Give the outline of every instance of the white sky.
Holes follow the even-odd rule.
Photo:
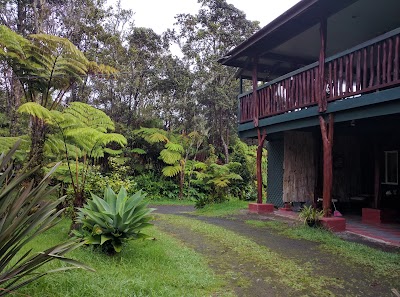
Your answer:
[[[197,0],[146,0],[121,0],[121,6],[125,9],[132,9],[135,13],[134,18],[136,26],[143,27],[152,28],[156,33],[160,34],[168,28],[172,28],[175,21],[174,17],[180,13],[196,13],[200,6],[197,2]],[[260,26],[263,27],[298,2],[300,0],[227,0],[228,3],[232,4],[237,8],[245,12],[248,20],[260,22]],[[117,0],[108,0],[108,4],[116,3]]]

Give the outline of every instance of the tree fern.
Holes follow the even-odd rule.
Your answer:
[[[173,177],[177,175],[182,171],[182,167],[178,164],[179,165],[171,166],[165,166],[162,170],[163,175],[167,177]]]
[[[182,159],[182,157],[180,153],[173,151],[167,150],[169,149],[165,149],[160,152],[160,156],[161,160],[167,164],[171,165],[176,163],[177,162]]]
[[[144,140],[151,144],[155,143],[164,142],[169,142],[169,140],[167,136],[166,137],[166,132],[160,129],[154,128],[147,128],[141,127],[139,130],[135,131],[135,134],[140,136],[144,138]]]
[[[183,153],[184,151],[184,149],[182,145],[181,145],[170,141],[166,143],[165,148],[169,150],[170,151],[178,152],[179,153]]]
[[[87,104],[79,102],[73,102],[65,109],[63,113],[67,115],[65,124],[68,125],[79,123],[80,127],[90,127],[95,129],[101,132],[114,131],[115,126],[111,118],[102,111]],[[69,128],[69,126],[63,126],[64,129]]]
[[[51,123],[53,118],[53,114],[46,108],[35,102],[27,102],[19,107],[18,110],[19,113],[30,115],[43,120]]]
[[[136,154],[143,155],[147,153],[146,151],[140,148],[133,148],[135,149],[131,149],[130,152]]]

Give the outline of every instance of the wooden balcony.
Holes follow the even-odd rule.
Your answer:
[[[400,43],[400,27],[374,39],[366,42],[346,51],[325,59],[324,75],[325,83],[320,83],[319,61],[278,78],[257,88],[257,96],[253,96],[253,91],[239,95],[240,112],[239,117],[240,124],[254,120],[257,114],[259,119],[289,112],[293,112],[317,105],[320,97],[325,94],[328,102],[353,97],[400,85],[399,67]],[[258,111],[256,107],[258,102]]]

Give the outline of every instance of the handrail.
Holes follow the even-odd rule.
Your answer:
[[[362,43],[325,59],[325,63],[327,63],[355,52],[362,49],[379,42],[394,36],[400,33],[400,28],[397,28],[384,34]],[[257,87],[257,91],[279,82],[296,75],[311,69],[320,65],[318,61],[313,63],[293,71],[288,73],[273,80]],[[253,90],[237,95],[239,99],[253,93]]]
[[[340,99],[381,89],[400,85],[400,28],[391,31],[325,59],[325,82],[320,81],[319,62],[315,62],[257,87],[258,105],[256,110],[252,90],[239,95],[240,123],[253,120],[257,109],[258,118],[267,117],[316,105],[322,94],[319,92],[324,91],[329,102]],[[321,90],[322,83],[324,86]]]

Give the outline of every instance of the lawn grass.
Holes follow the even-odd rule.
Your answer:
[[[196,210],[196,214],[204,216],[212,216],[216,217],[232,215],[237,214],[242,210],[247,208],[249,203],[248,201],[245,201],[237,199],[232,199],[222,203],[218,203],[206,205],[204,208],[198,209]]]
[[[340,281],[335,278],[323,276],[316,278],[313,274],[312,268],[307,265],[301,265],[290,259],[283,257],[279,254],[263,246],[259,245],[250,239],[228,230],[222,227],[217,226],[194,219],[180,216],[168,215],[162,215],[160,219],[172,224],[190,229],[193,233],[199,233],[217,242],[221,245],[221,249],[234,251],[241,260],[255,263],[264,269],[268,269],[274,274],[273,283],[282,285],[289,288],[299,296],[333,296],[333,294],[327,287],[334,285],[340,287],[341,285]]]
[[[320,228],[311,228],[305,225],[289,226],[285,223],[276,221],[260,221],[250,220],[245,223],[258,227],[266,227],[274,230],[285,236],[296,239],[303,239],[321,243],[320,247],[346,259],[356,264],[365,265],[371,268],[377,277],[389,277],[396,278],[400,277],[400,253],[390,253],[375,249],[362,244],[347,241],[340,238],[333,233]]]
[[[154,236],[157,240],[138,240],[128,242],[120,254],[110,257],[88,247],[83,247],[68,254],[72,258],[85,263],[95,269],[96,273],[80,270],[76,270],[48,275],[18,291],[18,294],[24,294],[35,297],[78,296],[90,297],[115,296],[210,296],[224,296],[223,281],[212,272],[202,257],[173,238],[160,231],[155,227],[149,227],[145,233]],[[66,236],[70,224],[69,220],[65,220],[29,245],[36,251],[43,250],[50,245],[66,240]],[[52,269],[62,266],[60,262],[55,261],[47,264],[46,269]]]
[[[195,204],[195,202],[190,200],[170,200],[167,199],[163,200],[148,200],[149,205],[175,205],[190,206],[194,206]]]

